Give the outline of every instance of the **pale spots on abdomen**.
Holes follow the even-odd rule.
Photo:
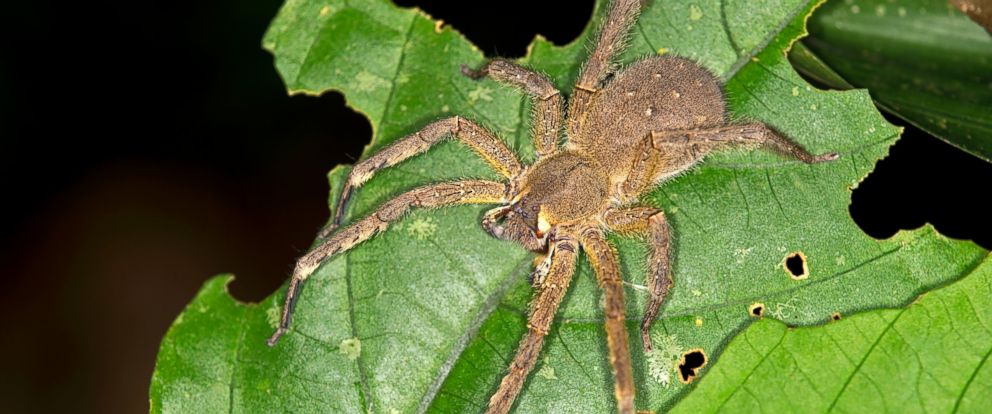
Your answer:
[[[726,118],[720,82],[705,69],[683,58],[672,56],[660,56],[638,61],[626,68],[594,97],[583,121],[577,137],[570,137],[569,147],[581,150],[597,159],[608,170],[611,177],[625,176],[639,150],[640,143],[651,131],[672,130],[717,126],[725,124]],[[710,105],[698,105],[707,101]]]

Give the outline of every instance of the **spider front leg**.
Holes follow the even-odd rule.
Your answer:
[[[387,229],[390,223],[398,219],[412,208],[426,208],[466,204],[495,204],[508,202],[509,186],[498,182],[475,180],[440,183],[421,187],[402,194],[386,202],[374,212],[331,236],[298,260],[293,273],[284,303],[278,328],[267,342],[272,347],[288,329],[302,284],[320,265],[323,261],[337,254],[348,250],[358,244]]]
[[[461,73],[473,79],[478,79],[487,76],[498,82],[520,88],[532,98],[533,106],[533,139],[538,160],[557,153],[563,117],[562,110],[562,96],[547,77],[504,59],[496,59],[488,62],[477,70],[472,70],[463,64]]]
[[[531,303],[528,320],[528,332],[521,342],[513,361],[495,393],[490,399],[487,414],[503,414],[509,411],[522,388],[529,373],[536,364],[546,335],[573,276],[578,248],[577,242],[569,235],[557,235],[552,238],[549,254],[551,258],[550,267],[544,280],[540,285],[538,293]]]
[[[605,215],[604,220],[609,228],[622,233],[647,234],[649,243],[652,249],[649,259],[649,271],[647,277],[647,288],[650,296],[646,306],[640,329],[644,351],[649,352],[653,349],[649,335],[650,329],[658,315],[659,310],[673,284],[670,262],[670,229],[663,211],[648,207],[634,207],[636,208],[609,210]]]
[[[652,145],[662,151],[664,146],[676,145],[681,146],[688,146],[700,144],[731,144],[746,145],[751,144],[766,145],[778,151],[809,164],[836,160],[839,156],[836,152],[814,155],[798,144],[761,123],[752,123],[741,125],[731,125],[716,127],[679,130],[668,130],[651,132]]]
[[[371,178],[376,172],[397,164],[428,149],[449,136],[453,136],[470,147],[498,173],[511,180],[521,173],[522,167],[516,156],[505,144],[502,140],[476,123],[457,116],[433,122],[417,132],[403,138],[355,165],[352,169],[344,186],[337,204],[332,222],[320,232],[319,238],[325,238],[339,226],[348,203],[355,188],[359,187]]]
[[[612,367],[615,381],[615,395],[618,406],[618,412],[622,414],[634,414],[634,388],[631,358],[628,345],[625,321],[625,312],[623,282],[616,253],[611,245],[607,242],[601,229],[593,227],[585,229],[581,236],[582,247],[587,253],[601,289],[603,289],[605,300],[605,325],[610,362]]]

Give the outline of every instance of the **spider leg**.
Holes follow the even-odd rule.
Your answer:
[[[307,253],[297,261],[283,306],[280,322],[277,329],[268,341],[268,346],[273,346],[289,327],[297,298],[303,283],[319,266],[323,261],[338,253],[343,252],[387,229],[390,223],[398,219],[412,208],[428,208],[464,204],[489,204],[504,203],[508,201],[509,186],[502,183],[478,180],[439,183],[414,189],[385,202],[376,211],[338,232]]]
[[[538,288],[542,286],[548,275],[551,270],[554,258],[550,251],[546,254],[538,254],[534,260],[534,270],[529,275],[528,280],[533,288]]]
[[[530,307],[528,322],[528,332],[518,348],[514,359],[495,393],[491,398],[486,413],[491,414],[502,414],[509,411],[515,399],[521,390],[528,375],[537,362],[544,339],[547,334],[556,312],[566,292],[574,273],[578,245],[576,241],[569,236],[559,235],[552,240],[549,254],[552,258],[550,267],[545,278],[541,284],[538,292]]]
[[[495,59],[488,62],[478,70],[473,70],[466,66],[462,65],[462,73],[473,79],[478,79],[487,76],[499,82],[523,89],[533,100],[533,139],[538,160],[551,155],[557,152],[563,117],[562,108],[563,99],[560,93],[553,85],[546,76],[533,71],[504,59]]]
[[[659,169],[661,160],[653,146],[652,139],[649,136],[642,141],[633,165],[627,177],[624,181],[621,188],[622,201],[627,202],[632,200],[645,191],[654,183]]]
[[[581,236],[581,243],[589,258],[605,297],[605,325],[610,362],[613,369],[615,381],[615,395],[618,406],[618,412],[622,414],[634,414],[634,388],[631,357],[629,352],[625,322],[624,289],[616,252],[606,240],[602,230],[595,227],[584,229]]]
[[[568,132],[570,137],[578,136],[579,124],[585,112],[592,97],[598,89],[602,81],[614,68],[614,59],[624,49],[625,43],[631,27],[634,23],[641,7],[641,0],[615,0],[601,26],[598,39],[581,72],[574,88],[570,99],[568,117]]]
[[[679,130],[668,130],[651,132],[651,138],[654,147],[660,149],[664,146],[669,145],[686,146],[712,144],[763,145],[807,163],[816,163],[836,160],[839,156],[836,152],[832,152],[818,155],[813,155],[800,145],[763,124],[759,123],[750,123],[741,125],[730,125],[717,127]]]
[[[355,165],[352,169],[344,186],[336,207],[332,223],[320,232],[319,237],[324,239],[339,226],[348,203],[355,188],[359,187],[371,178],[376,172],[397,164],[415,155],[425,151],[442,140],[452,135],[467,145],[477,153],[498,173],[510,179],[516,177],[522,170],[521,164],[514,153],[509,149],[501,139],[474,122],[458,116],[454,116],[433,122],[417,132],[403,138]]]
[[[604,220],[609,228],[622,233],[634,233],[647,234],[652,251],[649,257],[649,272],[647,276],[647,286],[650,297],[646,306],[640,329],[644,351],[649,352],[653,349],[649,334],[650,329],[658,315],[659,310],[667,295],[673,283],[670,271],[670,229],[664,213],[659,210],[648,207],[633,207],[635,208],[610,210],[606,212]]]

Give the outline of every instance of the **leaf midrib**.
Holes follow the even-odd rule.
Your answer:
[[[423,395],[417,410],[418,414],[425,413],[433,402],[446,379],[466,348],[477,336],[483,324],[497,307],[516,282],[520,279],[522,272],[532,262],[532,257],[528,254],[521,262],[516,265],[500,283],[495,291],[485,300],[463,335],[453,344],[452,350],[448,357],[442,365],[431,384]]]

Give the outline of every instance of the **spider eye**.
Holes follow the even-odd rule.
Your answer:
[[[539,218],[540,206],[535,203],[533,203],[525,197],[517,203],[513,205],[512,212],[516,214],[522,222],[533,230],[537,231],[539,228]]]

